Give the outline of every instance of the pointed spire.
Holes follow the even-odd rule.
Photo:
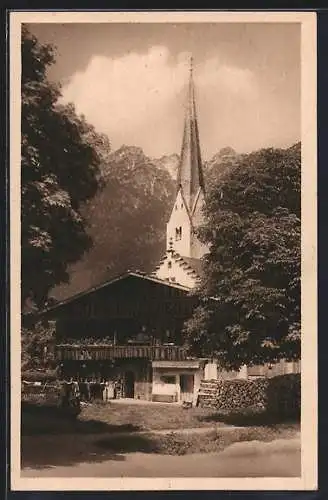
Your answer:
[[[181,188],[190,212],[192,211],[193,205],[199,189],[205,190],[202,167],[201,153],[200,148],[197,116],[195,98],[195,90],[193,78],[194,67],[193,66],[193,58],[192,55],[190,59],[189,76],[189,81],[187,101],[185,115],[184,131],[177,182],[177,190]]]

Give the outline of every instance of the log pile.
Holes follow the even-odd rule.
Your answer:
[[[198,406],[206,408],[217,408],[217,401],[219,394],[219,380],[202,380],[200,386],[198,396]]]
[[[198,398],[198,406],[205,408],[212,408],[225,411],[237,411],[241,409],[264,409],[267,404],[267,397],[268,379],[247,380],[235,379],[233,380],[203,380],[201,383]]]

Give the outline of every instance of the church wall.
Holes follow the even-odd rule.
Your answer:
[[[183,269],[175,259],[171,258],[169,251],[167,257],[156,272],[156,276],[160,279],[165,280],[169,279],[169,280],[187,287],[192,289],[196,284],[196,279],[187,273],[185,269]]]
[[[194,258],[198,258],[199,259],[203,257],[207,252],[208,254],[208,247],[199,241],[198,238],[193,238],[192,240],[190,256]]]
[[[190,248],[191,242],[190,238],[191,232],[191,224],[189,216],[183,199],[181,195],[181,191],[179,191],[172,211],[170,219],[167,225],[167,249],[169,249],[172,241],[172,247],[175,251],[181,255],[186,256],[190,256]],[[177,237],[176,230],[181,228],[182,232],[181,237]]]
[[[205,203],[204,195],[203,192],[200,192],[196,204],[192,218],[192,222],[195,230],[199,227],[204,223],[204,215],[202,211]],[[208,252],[208,247],[201,242],[197,237],[195,233],[193,233],[193,237],[191,239],[191,251],[190,256],[196,258],[200,258]]]

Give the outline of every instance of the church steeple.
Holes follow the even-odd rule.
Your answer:
[[[201,258],[209,249],[197,238],[197,229],[203,222],[203,209],[205,201],[205,187],[202,166],[197,118],[195,96],[195,89],[193,77],[193,62],[192,57],[190,61],[189,78],[185,115],[184,128],[180,160],[177,179],[177,190],[175,202],[167,226],[167,244],[165,256],[156,269],[155,274],[159,279],[163,279],[178,283],[191,289],[198,284],[201,271]]]
[[[202,165],[196,108],[195,95],[195,88],[193,76],[193,61],[191,57],[189,72],[189,79],[186,104],[183,136],[180,160],[177,179],[177,190],[176,199],[170,219],[167,225],[167,251],[170,248],[181,255],[187,257],[200,258],[207,250],[200,242],[197,237],[197,227],[203,222],[202,211],[205,200],[205,189]],[[168,244],[173,241],[173,245]]]
[[[181,190],[189,212],[193,213],[194,204],[200,190],[205,191],[204,180],[203,176],[201,155],[196,107],[195,96],[195,89],[193,75],[193,59],[191,56],[190,61],[188,93],[186,103],[184,129],[179,168],[178,167],[177,186],[177,191]]]

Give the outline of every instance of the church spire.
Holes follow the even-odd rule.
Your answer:
[[[199,140],[198,123],[197,118],[195,96],[195,89],[193,77],[194,68],[193,67],[193,59],[191,55],[190,61],[188,93],[186,105],[184,129],[180,160],[177,179],[177,191],[181,190],[189,211],[191,213],[193,209],[194,202],[200,190],[204,192],[205,190],[202,166],[201,154]]]
[[[172,210],[170,218],[167,224],[167,255],[175,256],[179,255],[185,259],[196,259],[200,259],[208,250],[207,246],[198,239],[198,234],[197,229],[204,223],[203,210],[205,203],[205,192],[200,149],[195,98],[195,91],[193,77],[193,61],[191,57],[189,72],[189,78],[185,116],[184,130],[180,160],[177,178],[177,189],[176,198]],[[167,275],[168,269],[164,269],[167,264],[163,264],[160,268],[158,276],[162,277]]]

